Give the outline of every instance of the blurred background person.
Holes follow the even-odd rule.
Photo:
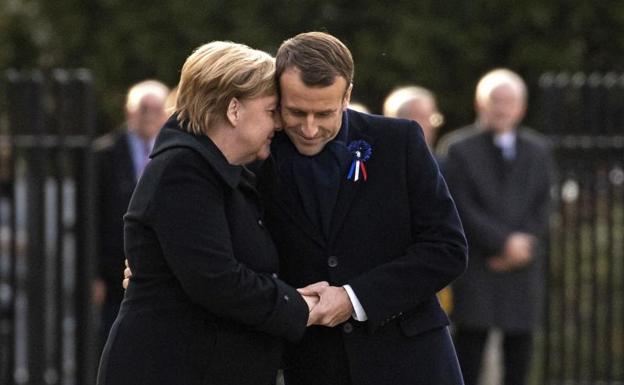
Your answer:
[[[97,210],[96,221],[98,242],[96,279],[93,284],[93,297],[95,304],[100,306],[100,342],[103,347],[123,297],[123,289],[120,283],[124,267],[123,217],[136,184],[149,159],[156,135],[166,120],[165,103],[170,91],[166,85],[156,80],[145,80],[131,86],[126,96],[125,113],[126,120],[120,128],[96,140],[94,144],[97,173]]]
[[[432,149],[437,137],[438,129],[444,122],[444,117],[438,110],[435,95],[428,89],[418,86],[407,86],[398,88],[391,92],[384,101],[383,112],[384,116],[414,120],[419,123],[423,130],[428,147]]]
[[[444,174],[461,216],[469,245],[469,265],[465,274],[454,283],[454,310],[452,316],[454,323],[457,352],[466,385],[473,385],[477,383],[481,366],[483,351],[489,331],[493,328],[501,330],[503,343],[504,384],[525,384],[532,351],[532,331],[537,324],[544,297],[544,273],[545,243],[547,239],[551,182],[553,174],[552,159],[546,140],[535,132],[519,125],[527,109],[527,88],[521,77],[508,69],[497,69],[488,73],[479,81],[476,91],[477,122],[465,129],[449,143],[444,164]]]
[[[170,91],[165,101],[165,113],[169,116],[174,112],[176,99],[177,98],[178,86],[174,86]]]
[[[370,111],[368,107],[362,103],[355,101],[351,101],[349,104],[349,108],[356,111],[364,113],[370,113]]]

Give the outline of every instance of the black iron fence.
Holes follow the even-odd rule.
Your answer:
[[[552,218],[551,249],[548,267],[548,295],[542,341],[543,353],[538,355],[541,374],[537,384],[624,384],[624,144],[624,74],[544,74],[540,80],[539,89],[541,129],[553,139],[558,163],[559,180],[553,191],[556,202],[555,212]]]
[[[8,71],[2,82],[0,122],[0,384],[89,384],[94,382],[93,317],[89,301],[93,237],[90,199],[92,195],[90,146],[94,132],[94,114],[93,83],[89,72],[84,70],[67,71],[57,70],[49,73]]]

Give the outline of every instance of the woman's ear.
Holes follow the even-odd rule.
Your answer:
[[[227,111],[226,116],[227,114],[228,121],[232,126],[236,126],[239,120],[239,117],[241,105],[240,101],[236,98],[235,97],[230,100],[230,102],[228,105]]]

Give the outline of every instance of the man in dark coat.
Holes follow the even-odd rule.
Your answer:
[[[413,121],[385,118],[347,110],[352,88],[353,62],[349,50],[337,39],[325,33],[303,33],[284,42],[276,55],[277,75],[281,99],[281,114],[284,132],[275,136],[272,148],[273,156],[260,170],[260,186],[267,212],[266,221],[276,242],[282,260],[281,277],[293,286],[300,287],[303,293],[319,295],[321,301],[310,313],[311,326],[300,343],[292,346],[285,356],[284,372],[287,385],[396,384],[463,384],[452,342],[447,329],[448,321],[434,294],[460,275],[466,267],[466,244],[461,224],[445,183],[428,149],[419,125]]]
[[[165,103],[169,90],[163,83],[153,80],[146,80],[133,85],[128,92],[126,100],[126,121],[121,129],[100,138],[94,143],[97,172],[97,213],[96,222],[98,238],[97,261],[97,278],[94,283],[94,302],[101,306],[100,340],[103,346],[123,298],[123,289],[119,283],[124,267],[123,216],[126,212],[133,191],[140,175],[148,160],[157,133],[166,120]]]
[[[455,304],[452,316],[455,327],[455,342],[466,385],[477,384],[485,344],[489,330],[496,327],[502,331],[505,369],[505,384],[524,384],[530,360],[531,346],[531,332],[536,324],[543,301],[545,241],[548,233],[550,189],[553,170],[551,155],[546,142],[539,134],[518,125],[525,113],[527,96],[525,83],[517,74],[505,69],[499,69],[486,74],[478,84],[476,93],[477,123],[459,130],[442,139],[440,144],[444,159],[444,174],[463,221],[470,250],[468,270],[453,286]]]

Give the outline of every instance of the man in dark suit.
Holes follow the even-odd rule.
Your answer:
[[[157,133],[166,120],[165,103],[169,90],[163,83],[153,80],[146,80],[132,86],[127,93],[125,109],[126,121],[122,128],[100,138],[94,144],[97,171],[97,213],[96,222],[98,238],[97,261],[97,277],[93,285],[94,302],[101,306],[101,319],[100,330],[101,344],[105,342],[110,328],[116,316],[123,297],[123,287],[118,283],[123,274],[124,262],[123,222],[122,218],[126,211],[133,191],[142,171],[146,164]]]
[[[434,294],[459,276],[466,267],[466,243],[459,218],[444,181],[428,149],[421,129],[416,122],[369,115],[347,109],[353,85],[353,62],[350,52],[337,38],[324,33],[312,32],[298,35],[282,44],[276,56],[277,76],[280,91],[283,132],[275,136],[272,147],[273,156],[260,170],[260,189],[267,209],[266,222],[272,232],[282,260],[281,276],[291,285],[304,288],[300,292],[318,295],[321,299],[310,315],[311,325],[301,343],[292,346],[285,358],[284,372],[287,385],[396,384],[463,384],[455,353],[447,328],[448,320]]]
[[[519,124],[526,110],[527,94],[525,83],[518,75],[506,69],[497,69],[485,75],[478,84],[476,94],[477,122],[443,138],[440,144],[444,158],[444,173],[459,210],[466,232],[470,249],[470,260],[467,273],[453,284],[455,304],[453,314],[456,346],[466,385],[477,384],[485,344],[489,329],[496,328],[503,332],[505,384],[524,384],[530,361],[531,345],[531,332],[536,324],[543,301],[544,278],[543,274],[544,244],[548,230],[550,191],[553,169],[550,151],[544,138]]]

